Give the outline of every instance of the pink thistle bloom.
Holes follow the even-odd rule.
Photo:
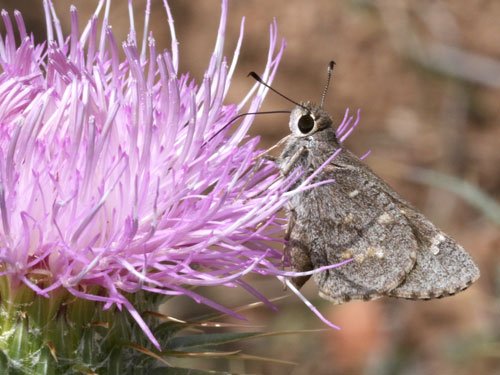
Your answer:
[[[239,286],[272,306],[262,295],[240,278],[249,272],[267,275],[296,276],[282,270],[282,253],[274,248],[283,241],[275,238],[286,223],[276,215],[292,195],[313,187],[310,180],[289,192],[294,180],[283,180],[272,163],[265,163],[254,173],[258,139],[246,136],[254,116],[246,116],[236,125],[230,121],[247,106],[248,112],[257,112],[268,90],[257,83],[239,104],[223,104],[234,72],[242,40],[244,20],[236,50],[230,64],[223,55],[228,1],[223,0],[221,19],[214,51],[203,80],[199,85],[186,74],[179,73],[178,45],[168,4],[164,2],[172,38],[171,51],[158,52],[148,27],[149,1],[147,7],[142,41],[137,43],[132,8],[129,1],[131,24],[128,39],[122,44],[125,60],[119,61],[119,48],[108,23],[109,1],[102,0],[80,36],[76,8],[71,8],[72,30],[68,37],[64,36],[50,0],[44,0],[48,41],[38,46],[27,33],[20,12],[14,14],[21,43],[16,45],[13,24],[5,11],[1,13],[7,32],[0,40],[0,241],[1,276],[8,278],[12,290],[24,285],[45,298],[61,290],[80,298],[104,303],[105,310],[115,305],[128,310],[152,342],[159,348],[158,342],[138,311],[125,295],[139,291],[167,295],[186,295],[201,303],[240,318],[238,314],[192,291],[189,286]],[[262,78],[268,82],[272,81],[284,49],[284,41],[278,47],[276,24],[271,26],[269,52]],[[346,114],[341,130],[347,136],[352,128]],[[104,5],[103,25],[98,27],[98,17]],[[97,286],[102,292],[90,292]],[[229,136],[230,122],[234,131]]]
[[[293,191],[287,191],[292,182],[281,179],[272,164],[266,164],[253,175],[258,139],[249,139],[246,134],[254,118],[247,115],[229,136],[227,124],[248,104],[249,113],[258,110],[267,92],[265,87],[257,84],[239,104],[222,104],[231,82],[242,40],[243,22],[239,41],[230,65],[223,55],[228,0],[222,2],[222,14],[215,49],[203,80],[200,84],[178,71],[178,45],[169,8],[165,5],[172,37],[172,51],[158,52],[148,28],[149,2],[142,41],[138,47],[133,21],[127,41],[122,44],[125,60],[119,61],[119,48],[108,23],[109,2],[105,8],[102,28],[98,27],[97,17],[105,4],[102,0],[80,36],[76,8],[71,8],[72,30],[68,38],[63,35],[51,1],[44,3],[48,30],[47,42],[37,46],[27,33],[20,12],[14,15],[21,43],[16,45],[13,25],[6,12],[1,13],[7,32],[0,40],[0,124],[0,240],[1,276],[10,278],[11,289],[24,284],[46,298],[55,290],[64,290],[79,298],[103,302],[106,309],[114,305],[126,308],[157,347],[159,343],[125,294],[143,291],[167,295],[187,295],[199,302],[238,317],[234,312],[189,290],[186,286],[240,286],[266,302],[265,298],[240,278],[249,272],[281,276],[281,253],[271,246],[275,234],[283,230],[283,221],[275,216],[292,194],[312,186],[300,186]],[[271,83],[283,52],[284,41],[277,50],[277,31],[275,23],[271,26],[269,54],[262,78]],[[92,286],[99,286],[104,293],[88,292]]]
[[[276,214],[288,198],[284,192],[289,181],[277,181],[277,171],[269,164],[251,176],[258,140],[245,136],[253,118],[246,116],[231,136],[226,135],[227,125],[249,101],[249,112],[258,111],[267,89],[257,84],[241,103],[223,105],[233,74],[241,43],[241,36],[230,66],[222,55],[228,2],[223,1],[221,21],[214,52],[202,83],[198,85],[187,75],[178,73],[178,49],[170,11],[165,3],[173,40],[171,52],[156,52],[154,38],[145,27],[142,48],[138,47],[133,23],[127,41],[123,43],[124,61],[119,60],[119,48],[108,25],[106,12],[99,37],[97,18],[102,2],[80,36],[76,8],[71,8],[72,28],[69,38],[64,37],[50,1],[44,1],[49,36],[45,44],[36,45],[27,33],[20,13],[15,13],[21,44],[17,47],[11,22],[6,12],[1,13],[8,32],[0,44],[0,124],[0,255],[3,265],[2,275],[9,275],[13,286],[23,283],[47,298],[50,292],[62,288],[77,297],[104,302],[106,309],[112,305],[125,306],[157,346],[157,342],[134,307],[123,295],[141,290],[169,295],[184,294],[220,310],[236,315],[223,307],[188,290],[184,286],[238,285],[263,298],[240,278],[250,272],[277,274],[281,254],[267,243],[283,227]],[[268,61],[262,77],[271,82],[283,51],[284,43],[276,53],[276,26],[272,24]],[[96,285],[107,291],[103,294],[87,293],[87,287]]]

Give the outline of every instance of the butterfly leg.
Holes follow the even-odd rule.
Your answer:
[[[261,165],[260,160],[263,159],[271,161],[275,163],[277,159],[274,157],[269,155],[265,155],[261,154],[256,158],[256,162],[249,173],[247,180],[234,200],[238,200],[241,196],[245,190],[246,190],[252,179],[259,169]]]
[[[294,167],[297,161],[301,158],[308,154],[308,149],[304,146],[303,146],[293,154],[291,158],[289,158],[286,162],[281,165],[280,166],[281,172],[283,176],[287,176]]]
[[[292,271],[297,272],[303,272],[313,270],[313,265],[309,256],[309,251],[299,239],[301,230],[300,226],[296,222],[296,214],[294,210],[290,210],[290,214],[287,231],[285,237],[286,243],[284,251],[284,255],[290,260]],[[292,278],[293,284],[299,288],[311,277],[309,276],[301,276]]]
[[[243,192],[248,186],[251,180],[258,170],[260,166],[259,160],[263,159],[278,163],[278,159],[273,156],[266,154],[271,150],[280,145],[288,139],[288,135],[278,142],[278,143],[254,158],[257,162],[252,169],[246,183],[245,184],[235,199],[235,200],[239,199]],[[306,153],[307,153],[307,149],[304,147],[300,148],[287,163],[285,167],[281,166],[280,168],[282,176],[285,176],[289,173],[293,166],[296,161]]]
[[[267,154],[272,150],[280,146],[284,143],[289,139],[290,135],[287,136],[283,138],[274,145],[263,152],[254,158],[254,160],[257,160],[263,157],[268,156]],[[276,158],[269,156],[271,158],[275,160]]]

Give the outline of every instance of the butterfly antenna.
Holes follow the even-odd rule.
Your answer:
[[[260,76],[256,73],[252,71],[248,75],[255,79],[255,80],[268,88],[274,92],[288,101],[307,110],[309,110],[305,106],[291,99],[283,94],[279,92],[269,85],[262,80]]]
[[[325,86],[323,92],[321,99],[321,103],[320,108],[323,108],[325,99],[329,86],[333,70],[335,64],[336,64],[333,60],[329,63],[327,71],[327,81]]]
[[[234,117],[220,129],[206,141],[203,143],[202,147],[203,147],[223,131],[234,122],[240,118],[244,116],[250,115],[271,114],[284,113],[288,113],[288,114],[292,111],[286,110],[277,110],[273,111],[269,111],[251,112],[244,113],[237,115]]]

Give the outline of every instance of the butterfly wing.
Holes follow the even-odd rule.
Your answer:
[[[480,273],[478,268],[468,253],[449,236],[436,227],[421,214],[410,208],[402,207],[402,212],[408,217],[416,235],[419,245],[417,253],[417,260],[415,266],[399,286],[387,293],[388,296],[413,299],[422,299],[439,298],[455,294],[465,289],[479,278]]]
[[[294,217],[292,225],[289,229],[290,240],[287,249],[293,269],[299,271],[335,264],[353,258],[353,261],[340,267],[316,274],[315,280],[319,287],[321,296],[335,303],[340,303],[352,300],[369,300],[385,294],[399,286],[414,267],[418,243],[407,217],[403,215],[398,205],[385,191],[385,184],[379,179],[353,155],[347,151],[343,152],[319,174],[317,180],[336,179],[333,183],[320,186],[296,195],[290,202],[290,211]],[[326,143],[310,145],[311,139],[296,139],[285,148],[281,159],[294,160],[291,155],[302,149],[306,149],[306,154],[296,158],[296,166],[314,170],[335,151],[334,145]],[[294,281],[300,286],[304,279]]]
[[[399,298],[422,299],[437,298],[454,294],[468,287],[479,277],[479,270],[468,253],[450,237],[442,232],[396,193],[368,167],[347,150],[343,150],[318,176],[317,180],[334,179],[333,183],[320,186],[300,194],[292,199],[289,206],[292,217],[288,232],[289,242],[286,250],[290,257],[292,268],[297,271],[304,271],[342,262],[352,257],[353,261],[343,266],[316,274],[314,278],[319,287],[321,296],[335,303],[340,303],[352,300],[371,300],[385,295]],[[281,156],[286,160],[295,160],[295,166],[315,171],[339,146],[331,133],[321,135],[321,139],[296,139],[289,143]],[[291,158],[290,154],[297,154],[298,150],[306,150],[299,158]],[[300,287],[308,278],[300,278],[293,281]]]

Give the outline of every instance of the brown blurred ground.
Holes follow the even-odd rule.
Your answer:
[[[457,185],[441,189],[429,185],[439,183],[432,179],[422,184],[412,167],[421,167],[444,172],[479,187],[498,202],[500,193],[500,2],[494,0],[400,1],[262,0],[242,1],[230,0],[226,55],[230,58],[236,42],[241,17],[246,15],[246,29],[241,58],[227,102],[239,101],[253,83],[246,75],[251,70],[262,71],[267,53],[269,24],[276,18],[280,37],[285,37],[288,45],[273,85],[294,99],[319,101],[329,60],[334,59],[337,64],[326,107],[336,120],[341,120],[346,107],[362,109],[361,124],[346,144],[359,154],[372,150],[368,163],[399,192],[466,247],[479,264],[482,276],[478,283],[455,297],[429,302],[388,300],[332,306],[316,297],[316,286],[310,281],[302,291],[342,330],[287,337],[261,339],[243,347],[249,353],[298,362],[296,367],[264,363],[234,362],[229,370],[241,373],[298,374],[500,374],[499,265],[500,225],[471,203],[478,202],[477,194],[468,201],[449,190]],[[181,70],[201,79],[215,41],[220,9],[219,1],[172,1],[171,5],[180,42]],[[265,325],[264,330],[320,328],[324,327],[306,307],[294,297],[278,304],[282,312],[276,314],[263,309],[247,315],[251,323]],[[264,149],[288,133],[287,118],[283,115],[257,117],[251,134],[261,136]],[[30,31],[44,35],[45,24],[41,2],[1,0],[0,5],[10,11],[15,8],[22,11]],[[169,35],[161,2],[155,0],[151,24],[159,47],[169,47]],[[125,2],[114,1],[112,22],[118,40],[124,40],[128,26]],[[283,294],[278,281],[255,278],[251,282],[269,297]],[[227,307],[251,302],[250,296],[225,292],[213,297]],[[94,8],[96,1],[74,0],[82,23]],[[290,104],[270,93],[263,110],[290,109]],[[60,21],[67,27],[70,1],[57,0]],[[443,45],[456,47],[462,55],[438,55]],[[141,24],[143,1],[135,1],[137,23]],[[225,370],[224,362],[210,365]],[[185,302],[190,309],[196,308],[193,303]],[[180,316],[187,312],[174,310]]]

